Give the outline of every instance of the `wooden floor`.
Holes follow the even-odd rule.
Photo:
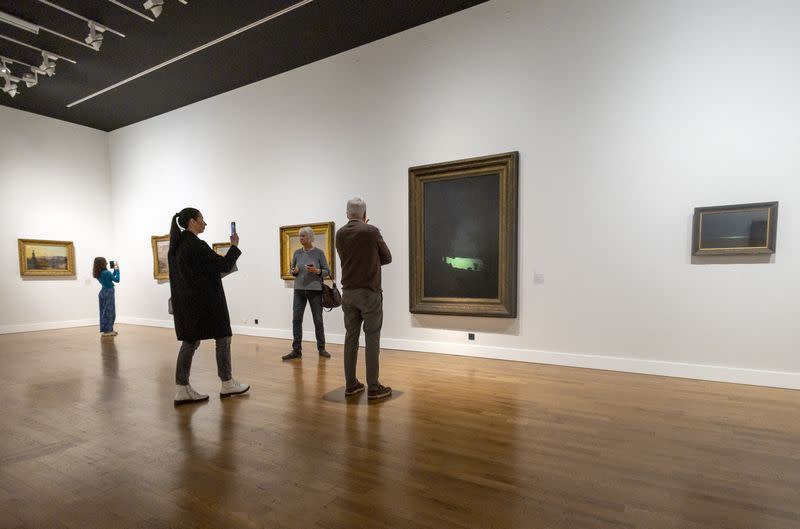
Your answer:
[[[212,397],[207,404],[173,408],[176,343],[171,330],[120,325],[116,341],[101,341],[93,327],[0,336],[0,528],[342,528],[488,528],[797,529],[800,525],[800,392],[443,355],[383,351],[381,382],[396,388],[391,400],[368,404],[365,397],[344,401],[341,346],[331,346],[332,359],[322,361],[312,352],[300,362],[280,362],[289,345],[286,341],[235,336],[233,347],[234,376],[253,385],[250,396],[219,401],[212,343],[203,343],[194,360],[192,384]],[[363,354],[358,369],[363,380]]]

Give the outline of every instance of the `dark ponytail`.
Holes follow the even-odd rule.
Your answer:
[[[188,224],[190,219],[197,219],[200,215],[200,211],[195,208],[188,207],[183,209],[172,217],[170,231],[170,249],[172,250],[176,249],[180,241],[181,229],[188,229]]]

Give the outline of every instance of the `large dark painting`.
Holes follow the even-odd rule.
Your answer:
[[[410,203],[410,312],[415,313],[516,317],[517,183],[518,152],[504,154],[417,167],[409,169]]]
[[[723,255],[770,254],[775,252],[776,242],[778,202],[758,203],[696,208],[693,221],[693,255]]]

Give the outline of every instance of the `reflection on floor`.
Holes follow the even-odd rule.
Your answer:
[[[93,327],[0,336],[0,528],[15,528],[343,528],[490,528],[795,529],[800,526],[800,392],[462,357],[394,351],[382,352],[382,382],[397,389],[392,399],[370,404],[364,396],[344,399],[341,346],[330,345],[330,361],[309,353],[300,361],[282,362],[279,357],[290,348],[287,341],[236,336],[233,345],[234,376],[253,385],[250,395],[219,401],[212,343],[204,343],[195,356],[192,384],[212,397],[207,404],[172,407],[177,343],[171,330],[120,325],[117,339],[101,341]],[[363,378],[363,354],[358,368]]]

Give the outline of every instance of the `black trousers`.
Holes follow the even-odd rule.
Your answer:
[[[322,313],[322,292],[314,290],[294,289],[293,314],[293,338],[292,351],[301,352],[302,348],[302,325],[306,304],[310,306],[314,324],[318,351],[324,351],[326,346]]]

